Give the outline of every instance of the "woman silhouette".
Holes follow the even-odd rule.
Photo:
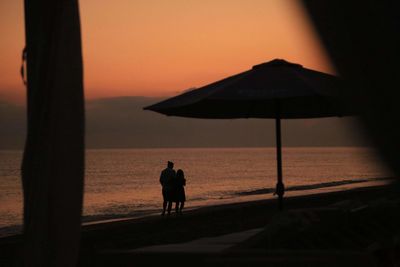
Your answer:
[[[183,210],[186,199],[184,186],[186,185],[186,179],[185,179],[183,170],[179,169],[176,174],[176,181],[175,179],[176,185],[176,200],[175,198],[176,204],[175,209],[177,214],[182,214],[182,210]]]

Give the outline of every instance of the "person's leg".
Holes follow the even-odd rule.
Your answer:
[[[163,202],[163,210],[161,215],[164,216],[165,214],[166,209],[167,205],[166,191],[164,189],[162,190]]]
[[[163,203],[163,208],[162,215],[165,215],[165,213],[167,205],[167,201],[164,200]]]
[[[172,202],[173,201],[169,201],[168,204],[168,215],[170,215],[171,214]]]
[[[180,212],[182,215],[182,211],[184,207],[184,203],[186,202],[183,201],[181,202],[179,203],[181,203],[180,206]]]
[[[179,211],[179,201],[176,201],[175,204],[175,212],[178,213]]]

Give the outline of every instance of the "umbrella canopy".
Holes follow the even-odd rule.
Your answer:
[[[335,76],[305,68],[298,64],[291,63],[281,59],[276,59],[269,62],[254,66],[252,69],[177,96],[144,108],[171,116],[180,116],[198,118],[277,118],[312,118],[349,115],[343,108],[338,106],[338,100],[341,95],[341,80]]]
[[[281,59],[276,59],[266,63],[255,65],[252,69],[177,96],[144,108],[146,110],[152,110],[166,115],[198,118],[221,119],[244,118],[275,118],[276,122],[277,166],[277,178],[276,193],[279,197],[279,208],[282,210],[284,190],[281,153],[281,118],[287,119],[302,118],[313,118],[352,115],[338,104],[343,93],[340,79],[335,76],[305,68],[298,64],[291,63]]]

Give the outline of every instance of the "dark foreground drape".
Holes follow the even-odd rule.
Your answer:
[[[27,95],[28,131],[22,167],[22,176],[24,196],[24,248],[22,260],[25,266],[75,266],[78,258],[83,191],[84,167],[84,118],[83,77],[78,0],[25,0],[25,17],[27,60]]]
[[[349,82],[348,94],[345,101],[358,110],[367,134],[382,154],[384,160],[396,173],[400,175],[400,159],[398,155],[400,146],[400,95],[400,2],[396,0],[366,0],[336,1],[302,0],[307,9],[334,64],[342,77]]]

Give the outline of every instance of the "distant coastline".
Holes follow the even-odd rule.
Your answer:
[[[222,149],[275,149],[275,146],[269,146],[181,146],[169,146],[147,147],[88,147],[84,150],[130,150],[135,149],[152,150],[171,149],[169,150],[178,149],[217,149],[215,150]],[[295,145],[291,146],[286,146],[281,149],[286,149],[321,148],[321,149],[326,148],[330,148],[334,149],[336,148],[341,149],[346,148],[353,149],[351,148],[360,149],[372,150],[376,149],[372,146],[366,145],[348,145],[350,146],[334,145],[329,146],[325,145],[315,146],[310,146]],[[8,152],[6,151],[14,152],[18,152],[22,153],[24,148],[0,148],[0,152]]]
[[[143,107],[159,101],[163,98],[126,96],[128,97],[118,97],[86,100],[86,147],[91,149],[100,148],[157,148],[174,147],[178,148],[187,147],[271,147],[275,146],[274,119],[242,119],[220,120],[193,119],[177,117],[170,117],[143,110]],[[354,118],[327,118],[323,119],[299,119],[282,121],[282,135],[283,147],[350,146],[363,146],[368,145],[367,141],[356,127],[357,123]],[[23,149],[26,136],[26,110],[23,106],[2,101],[0,105],[0,129],[0,149]]]

